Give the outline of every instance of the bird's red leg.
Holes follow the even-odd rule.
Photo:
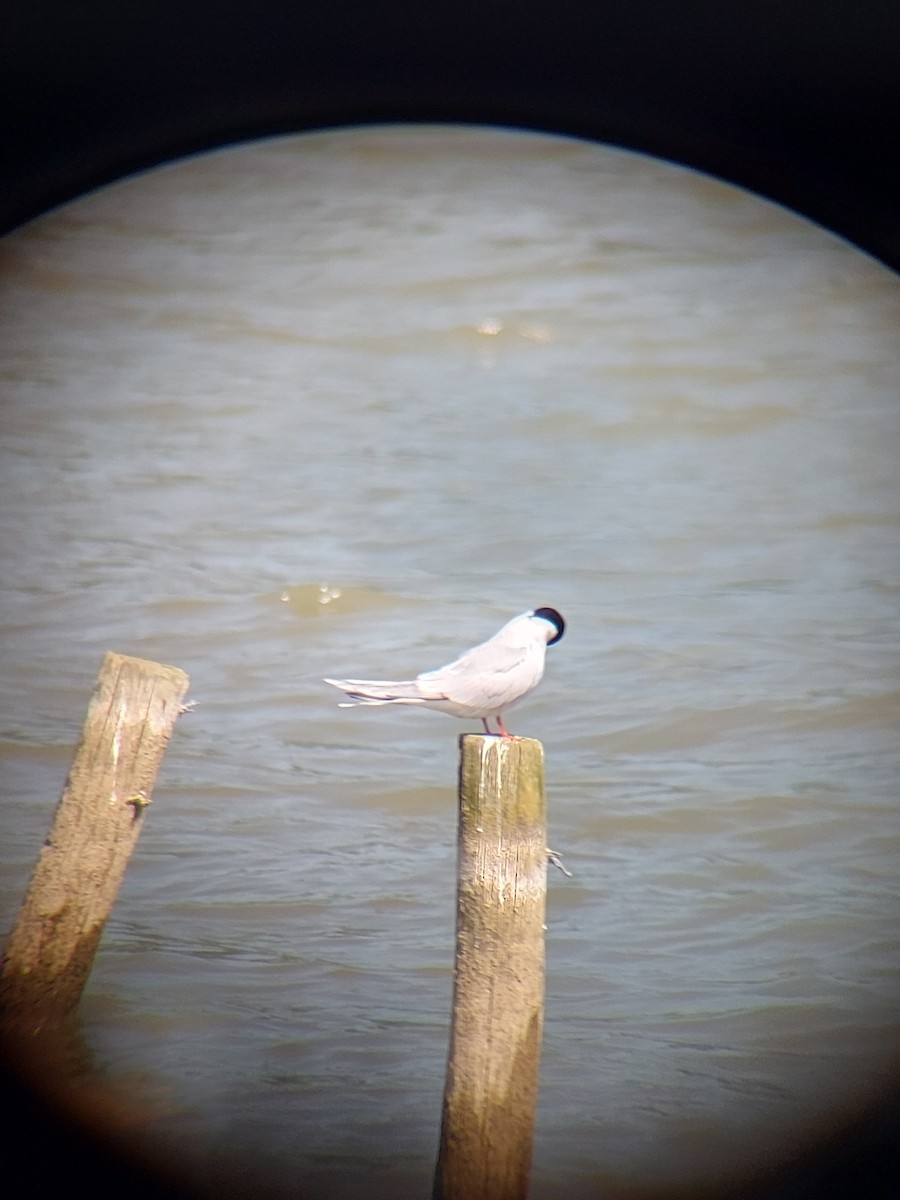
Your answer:
[[[481,717],[486,735],[493,736],[492,732],[489,727],[488,721],[486,717]]]
[[[518,740],[515,736],[509,733],[506,729],[502,720],[502,716],[497,713],[496,719],[501,736],[507,739],[514,740]]]

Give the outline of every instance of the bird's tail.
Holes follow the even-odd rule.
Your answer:
[[[349,699],[349,703],[341,703],[340,707],[351,707],[357,705],[414,704],[426,703],[426,699],[422,694],[417,681],[346,680],[327,679],[323,681],[344,692]]]

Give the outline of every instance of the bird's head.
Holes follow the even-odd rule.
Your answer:
[[[547,636],[547,645],[553,645],[562,638],[565,628],[565,621],[558,611],[549,607],[540,607],[532,611],[531,617],[548,623],[552,628],[552,636]]]

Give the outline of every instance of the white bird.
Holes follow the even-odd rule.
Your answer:
[[[462,718],[481,718],[486,734],[492,734],[487,717],[495,717],[501,737],[513,737],[504,726],[502,714],[534,689],[543,676],[546,648],[560,640],[566,627],[562,616],[553,608],[541,607],[518,616],[506,624],[494,637],[470,650],[446,666],[420,674],[414,680],[402,681],[335,679],[323,680],[344,692],[350,699],[338,706],[399,704],[424,706]]]

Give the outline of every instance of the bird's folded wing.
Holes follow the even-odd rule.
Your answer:
[[[474,651],[442,670],[427,673],[418,677],[417,681],[422,695],[435,698],[442,696],[457,704],[490,711],[500,711],[530,690],[541,679],[542,665],[538,659],[533,665],[523,661],[521,649],[508,654],[504,648],[490,647],[491,653],[472,660]]]
[[[347,679],[341,680],[327,679],[324,681],[343,691],[349,696],[381,701],[402,700],[421,700],[423,697],[417,681],[396,681]]]

